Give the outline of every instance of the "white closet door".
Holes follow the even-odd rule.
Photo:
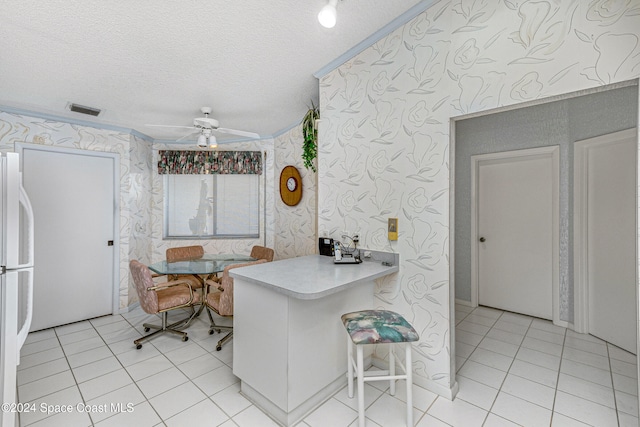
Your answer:
[[[476,239],[478,259],[478,304],[553,320],[554,262],[554,194],[555,176],[557,176],[556,165],[551,155],[524,155],[524,151],[517,151],[497,159],[490,159],[478,162],[478,202],[477,235]]]
[[[89,152],[30,149],[25,147],[23,151],[23,180],[34,209],[35,225],[34,301],[32,331],[113,313],[115,247],[107,242],[114,240],[115,193],[114,188],[115,158],[96,155]]]
[[[582,175],[586,180],[586,214],[583,218],[586,223],[586,275],[588,298],[588,332],[628,351],[636,353],[636,223],[636,156],[637,148],[635,131],[617,133],[579,142],[584,147],[586,169]]]

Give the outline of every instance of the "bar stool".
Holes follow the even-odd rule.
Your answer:
[[[418,333],[400,314],[386,310],[365,310],[345,314],[340,317],[348,334],[347,341],[348,354],[347,358],[348,368],[348,397],[353,398],[353,377],[357,377],[359,426],[364,427],[365,423],[364,398],[364,381],[390,380],[390,394],[395,396],[395,381],[399,379],[406,379],[407,409],[406,424],[413,427],[412,398],[411,343],[419,339]],[[379,344],[382,343],[389,343],[389,370],[364,372],[363,353],[363,346],[367,344]],[[396,375],[394,345],[403,344],[405,349],[405,366],[399,363],[404,372],[404,375]],[[354,344],[357,351],[356,361],[353,357],[353,348]]]

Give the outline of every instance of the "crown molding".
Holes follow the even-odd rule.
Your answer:
[[[413,19],[417,16],[425,11],[439,0],[423,0],[409,9],[404,13],[396,18],[344,53],[337,58],[314,73],[313,76],[319,79],[323,77],[372,45]]]

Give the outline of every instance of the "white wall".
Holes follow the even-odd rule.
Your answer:
[[[400,253],[401,264],[398,276],[377,284],[376,305],[393,309],[405,315],[421,334],[421,341],[415,347],[414,369],[416,382],[444,395],[451,395],[456,384],[452,360],[454,350],[453,295],[450,282],[450,151],[449,118],[457,116],[635,78],[640,75],[640,19],[637,2],[581,1],[501,1],[441,0],[417,17],[320,79],[320,100],[321,116],[318,185],[318,233],[338,237],[343,230],[361,233],[361,246],[379,250],[393,250]],[[390,243],[386,238],[386,217],[399,217],[399,241]]]

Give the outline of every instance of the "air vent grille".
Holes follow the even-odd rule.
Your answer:
[[[70,111],[93,116],[98,116],[101,112],[101,110],[96,108],[81,105],[73,103],[69,103],[69,109]]]

